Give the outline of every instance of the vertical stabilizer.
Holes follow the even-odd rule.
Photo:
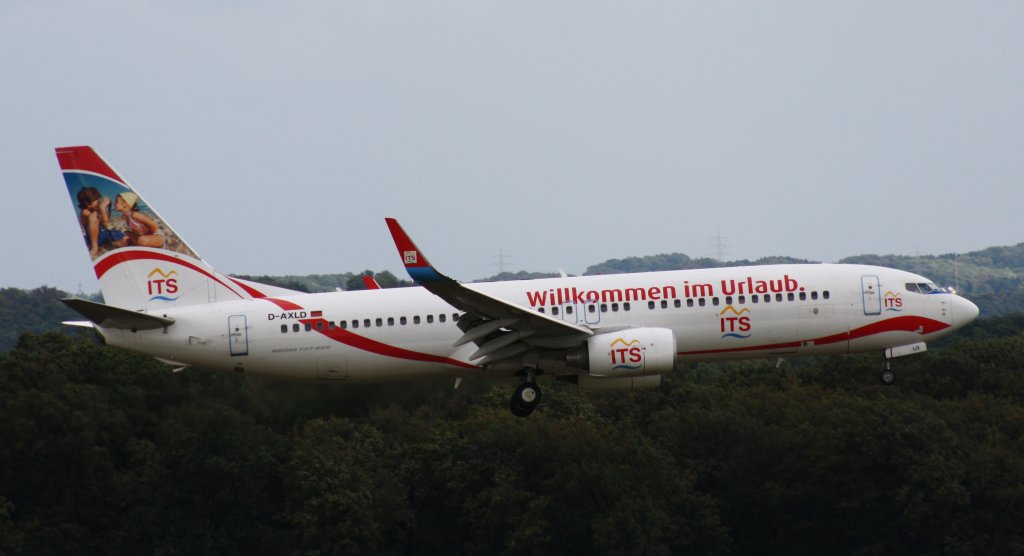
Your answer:
[[[129,309],[155,309],[245,298],[262,297],[266,294],[257,284],[245,283],[217,273],[199,257],[196,253],[142,197],[89,146],[57,147],[56,153],[81,229],[83,241],[89,253],[106,303]]]

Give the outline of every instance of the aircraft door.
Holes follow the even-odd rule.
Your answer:
[[[600,311],[600,307],[598,303],[586,303],[581,308],[583,320],[586,324],[591,325],[600,323],[601,312]]]
[[[247,320],[245,315],[232,315],[228,317],[228,335],[230,352],[231,356],[243,356],[248,354]]]
[[[879,292],[880,285],[878,276],[870,275],[866,275],[862,277],[862,294],[864,313],[866,315],[877,315],[881,313],[881,296]]]

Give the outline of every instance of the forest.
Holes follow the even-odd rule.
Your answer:
[[[348,554],[352,553],[459,554],[1022,554],[1024,546],[1024,313],[1014,312],[983,318],[921,355],[896,360],[898,382],[889,388],[878,385],[878,355],[684,365],[653,391],[584,395],[569,384],[544,382],[545,402],[527,419],[516,419],[506,409],[512,382],[466,380],[458,390],[448,381],[372,386],[283,382],[196,369],[175,373],[153,359],[102,346],[89,334],[58,329],[60,320],[75,319],[57,300],[62,291],[1,289],[0,416],[0,554]],[[1014,275],[992,256],[969,283],[980,294],[1017,294]]]

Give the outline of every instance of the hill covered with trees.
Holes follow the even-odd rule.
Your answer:
[[[448,381],[380,386],[289,383],[194,369],[174,374],[155,360],[100,346],[87,334],[48,331],[78,317],[58,301],[68,295],[52,288],[0,290],[0,508],[0,554],[95,553],[235,553],[280,554],[394,553],[545,553],[820,554],[824,553],[1009,554],[1024,551],[1024,315],[1023,244],[954,256],[924,257],[860,256],[843,260],[907,269],[959,288],[982,306],[984,317],[923,355],[897,360],[898,384],[885,388],[877,386],[878,359],[874,355],[792,360],[779,367],[766,361],[689,365],[668,376],[659,390],[588,396],[563,383],[545,383],[545,403],[528,419],[513,418],[505,408],[511,383],[466,381],[458,391]],[[657,270],[721,265],[679,254],[606,261],[587,273]],[[358,273],[304,277],[251,277],[306,292],[362,288]],[[409,284],[387,272],[375,276],[385,288]],[[520,273],[502,279],[542,277],[544,273]],[[793,261],[774,257],[749,264]]]
[[[876,357],[814,359],[776,368],[772,361],[690,366],[669,377],[661,389],[631,394],[585,395],[562,383],[547,385],[544,404],[527,420],[507,414],[507,384],[469,381],[456,391],[446,382],[421,385],[343,386],[278,382],[192,369],[174,375],[155,361],[57,333],[25,335],[0,361],[0,553],[244,553],[267,554],[405,553],[421,554],[538,553],[550,554],[639,553],[756,554],[885,553],[1012,554],[1024,548],[1024,346],[1019,317],[986,320],[975,338],[899,362],[900,382],[890,389],[876,386]]]

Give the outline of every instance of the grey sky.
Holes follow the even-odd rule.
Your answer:
[[[7,201],[0,225],[5,247],[0,286],[98,289],[53,152],[55,145],[92,144],[218,271],[247,274],[301,274],[401,268],[383,218],[395,215],[440,269],[465,281],[491,275],[501,245],[512,269],[580,271],[607,258],[673,252],[709,256],[716,231],[728,238],[730,259],[780,254],[829,261],[853,254],[961,252],[1024,241],[1019,212],[1024,203],[1024,2],[485,2],[297,1],[293,2],[5,1],[0,4],[0,159],[8,170],[2,188]]]

